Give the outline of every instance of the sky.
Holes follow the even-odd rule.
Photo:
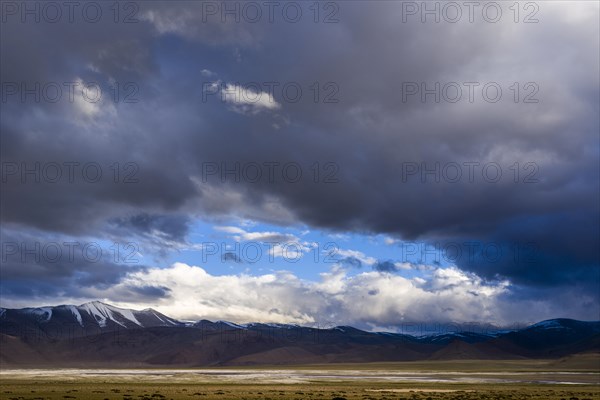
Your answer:
[[[559,317],[600,320],[600,60],[599,3],[594,1],[478,2],[241,2],[197,1],[83,2],[76,4],[33,2],[2,2],[0,33],[1,116],[0,121],[1,188],[0,193],[0,306],[9,308],[80,303],[96,300],[134,309],[152,307],[174,318],[318,325],[350,325],[369,330],[397,331],[410,323],[470,323],[508,326]]]

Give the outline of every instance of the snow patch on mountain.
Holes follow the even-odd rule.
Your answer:
[[[52,317],[52,308],[50,307],[43,307],[39,308],[29,308],[26,309],[25,308],[26,312],[34,314],[44,319],[43,323],[49,321]]]
[[[553,320],[547,320],[535,324],[530,326],[530,328],[534,328],[553,329],[562,329],[566,328],[559,322],[561,321]]]
[[[299,325],[293,324],[271,323],[248,323],[240,326],[247,328],[263,327],[264,326],[272,328],[283,329],[290,329],[301,328],[301,326]]]
[[[79,311],[75,306],[71,305],[67,306],[71,312],[75,317],[80,325],[80,326],[84,327],[83,322],[81,315]]]
[[[150,313],[160,321],[165,324],[175,325],[179,325],[178,323],[170,318],[163,315],[159,313],[155,310],[151,308],[149,308],[142,311],[145,312]]]
[[[78,306],[92,316],[96,320],[100,327],[106,327],[107,321],[107,315],[101,311],[106,311],[102,309],[102,307],[99,308],[95,302],[86,303]]]
[[[172,325],[172,321],[166,321],[152,309],[150,308],[142,310],[143,312],[150,313],[154,316],[159,320],[164,323],[171,323]]]
[[[142,325],[136,318],[132,311],[133,310],[125,309],[119,309],[115,310],[111,310],[111,312],[115,312],[119,314],[126,319],[138,325],[138,326],[142,327]]]
[[[241,325],[226,321],[220,320],[219,320],[214,323],[221,323],[229,326],[234,328],[241,329],[246,329],[248,328],[244,325]]]

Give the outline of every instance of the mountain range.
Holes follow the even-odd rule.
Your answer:
[[[348,326],[340,326],[324,329],[294,325],[255,323],[240,325],[224,321],[181,322],[150,308],[140,311],[121,308],[95,301],[78,306],[68,305],[49,307],[14,309],[0,308],[0,367],[36,367],[53,366],[76,367],[122,367],[271,365],[431,360],[557,358],[583,353],[600,353],[600,321],[580,321],[569,319],[551,319],[520,329],[506,330],[485,330],[481,332],[461,331],[418,336],[384,332],[368,332]]]

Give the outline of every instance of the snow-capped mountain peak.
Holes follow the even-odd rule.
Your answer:
[[[126,320],[142,327],[142,325],[136,318],[132,310],[115,307],[98,301],[93,302],[85,303],[78,307],[80,309],[90,314],[98,323],[101,327],[105,327],[108,321],[112,321],[126,328]]]
[[[146,309],[141,311],[123,308],[107,304],[100,301],[91,301],[78,306],[72,305],[62,305],[50,307],[44,307],[17,309],[1,309],[0,316],[4,319],[13,320],[19,325],[55,325],[64,328],[68,326],[85,328],[87,330],[95,327],[101,331],[119,329],[136,329],[152,327],[182,326],[181,322],[168,317],[153,309]]]

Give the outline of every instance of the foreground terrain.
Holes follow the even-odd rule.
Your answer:
[[[446,389],[435,386],[430,388],[398,387],[391,385],[346,384],[342,383],[333,384],[293,385],[217,385],[213,384],[201,385],[138,383],[125,384],[78,382],[46,382],[42,387],[38,387],[29,382],[20,382],[11,381],[2,383],[1,398],[10,400],[35,399],[87,399],[92,400],[115,399],[218,399],[222,400],[257,399],[324,399],[349,400],[396,399],[451,400],[511,399],[570,400],[600,399],[600,390],[596,387],[562,387],[558,386],[544,387],[537,385],[523,387],[511,385],[496,386],[482,385]]]
[[[569,400],[600,399],[600,358],[597,354],[556,361],[454,361],[325,365],[278,368],[197,369],[183,370],[83,370],[65,369],[43,370],[1,370],[0,398],[10,400],[43,399],[87,399],[91,400],[120,399],[273,399],[335,399],[339,400],[404,399],[440,400],[445,399],[477,400],[482,399],[510,399]]]

